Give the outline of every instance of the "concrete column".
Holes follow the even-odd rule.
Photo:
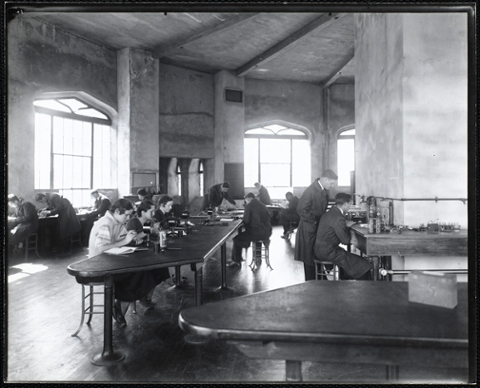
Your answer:
[[[132,186],[131,178],[132,172],[139,171],[158,172],[159,164],[159,72],[158,60],[153,58],[149,52],[128,48],[119,51],[117,59],[118,63],[118,105],[119,109],[118,142],[119,155],[118,159],[119,195],[129,194]]]
[[[243,163],[244,153],[245,108],[244,103],[229,102],[225,101],[225,88],[244,91],[244,78],[238,78],[231,72],[222,70],[216,74],[214,79],[215,95],[215,124],[214,147],[215,151],[214,170],[214,181],[218,183],[224,180],[224,167],[225,163]]]

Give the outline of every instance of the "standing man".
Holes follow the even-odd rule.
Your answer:
[[[259,202],[260,202],[266,205],[271,205],[271,199],[268,191],[261,183],[257,182],[254,185],[255,187],[258,191],[259,192],[258,197]]]
[[[335,205],[321,217],[318,227],[314,250],[317,258],[332,262],[342,268],[346,279],[371,280],[370,272],[372,265],[368,260],[360,256],[346,251],[338,245],[341,243],[346,245],[350,243],[351,236],[349,228],[356,222],[352,221],[346,221],[345,215],[351,207],[351,195],[344,193],[338,193],[335,197]]]
[[[58,214],[58,246],[60,251],[65,251],[69,242],[70,237],[81,230],[81,225],[78,219],[75,211],[72,205],[68,199],[64,198],[57,193],[40,193],[36,195],[35,200],[40,203],[48,205],[47,209],[41,212],[42,216],[54,215]]]
[[[8,228],[9,232],[8,237],[8,243],[9,247],[13,247],[19,243],[24,241],[32,234],[37,232],[39,224],[36,207],[31,203],[20,199],[14,194],[8,194],[8,206],[13,210],[14,214],[8,217]]]
[[[295,260],[304,262],[305,278],[306,281],[315,279],[314,248],[317,229],[321,216],[325,213],[328,203],[328,191],[335,183],[339,178],[332,170],[328,169],[323,172],[321,177],[313,182],[305,191],[299,201],[297,212],[300,217],[299,227],[296,234],[295,253]]]
[[[290,230],[290,222],[299,222],[300,218],[297,212],[297,209],[299,201],[298,197],[294,196],[292,192],[287,192],[285,196],[288,203],[286,208],[282,209],[278,217],[279,218],[279,222],[283,227],[284,232],[281,238],[286,239],[288,238],[289,233],[293,232],[293,230]]]
[[[217,207],[221,205],[224,199],[236,206],[236,201],[229,195],[228,191],[230,187],[229,182],[226,181],[220,184],[217,184],[211,187],[209,193],[209,202],[210,206]]]
[[[253,193],[248,193],[245,198],[246,204],[243,219],[246,230],[233,238],[232,261],[226,265],[240,267],[242,258],[242,248],[248,248],[252,241],[268,240],[272,233],[272,228],[270,222],[270,214],[266,206],[258,201]]]

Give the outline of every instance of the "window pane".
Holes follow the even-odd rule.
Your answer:
[[[260,139],[260,161],[263,163],[267,162],[270,163],[290,163],[290,143],[291,143],[289,139]]]
[[[292,182],[293,186],[301,187],[310,185],[311,181],[311,154],[309,142],[306,140],[292,140],[292,157],[293,161],[292,172]]]
[[[273,130],[275,132],[277,132],[282,129],[287,129],[285,128],[287,127],[276,124],[271,124],[273,125],[268,125],[263,128],[265,128]]]
[[[262,128],[254,128],[256,129],[251,129],[246,131],[245,134],[248,135],[270,135],[274,136],[274,132],[270,130]]]
[[[53,148],[52,152],[57,153],[63,153],[64,149],[63,136],[63,119],[59,117],[53,117]]]
[[[244,172],[245,186],[249,187],[259,180],[258,161],[258,139],[248,139],[248,138],[244,140]]]
[[[276,187],[276,186],[285,187],[290,185],[290,164],[278,164],[267,164],[261,163],[261,181],[263,185],[267,186]]]
[[[337,153],[338,179],[338,186],[350,186],[350,171],[354,171],[355,159],[354,139],[339,139],[337,142]]]
[[[73,138],[74,124],[72,120],[68,119],[63,119],[63,146],[64,148],[63,153],[72,155],[73,153]]]
[[[51,116],[46,114],[36,113],[35,116],[35,186],[34,184],[35,189],[49,189],[50,187],[51,141]]]
[[[61,104],[55,100],[36,100],[38,101],[34,101],[34,105],[37,106],[46,108],[63,112],[71,112],[69,108],[65,105]]]
[[[301,131],[292,129],[289,128],[278,132],[277,135],[285,135],[302,137],[306,138],[307,137],[305,133]]]
[[[354,136],[355,134],[355,129],[350,129],[352,130],[347,130],[340,133],[339,136]]]
[[[63,155],[54,155],[53,160],[53,188],[63,188],[63,171],[64,165],[63,161],[64,157]]]

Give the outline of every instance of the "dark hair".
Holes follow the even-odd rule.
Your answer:
[[[35,200],[36,202],[40,202],[43,198],[46,198],[46,194],[44,193],[39,193],[35,195]]]
[[[173,200],[174,199],[167,195],[163,195],[158,201],[158,207],[160,207],[162,205],[166,205],[168,202],[173,201]]]
[[[285,195],[285,197],[292,196],[293,198],[293,193],[289,191],[289,193],[288,191]]]
[[[346,203],[351,201],[351,195],[346,193],[337,193],[335,197],[335,204],[340,206]]]
[[[221,186],[224,188],[230,188],[230,185],[228,181],[224,181],[226,182],[223,182]]]
[[[255,198],[255,197],[254,193],[250,192],[244,197],[247,198]]]
[[[150,210],[151,207],[155,205],[154,204],[152,201],[148,200],[143,200],[137,207],[136,212],[139,217],[141,217],[143,212]]]
[[[119,210],[119,214],[123,214],[127,211],[129,210],[133,210],[133,206],[131,202],[126,199],[122,198],[117,200],[111,205],[110,210],[113,214],[117,209]]]
[[[257,187],[261,186],[259,182],[254,183],[254,186]]]
[[[137,195],[147,196],[148,194],[146,190],[147,189],[141,188],[137,190]]]
[[[8,198],[8,202],[20,202],[19,198],[14,194],[9,194],[7,198]]]
[[[327,178],[333,180],[338,180],[338,176],[335,173],[335,172],[330,169],[324,170],[321,176],[323,178]]]

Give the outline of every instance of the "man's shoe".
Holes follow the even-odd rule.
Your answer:
[[[231,267],[241,267],[241,264],[237,262],[232,261],[228,263],[227,262],[226,266]]]
[[[116,321],[120,324],[122,325],[126,325],[127,323],[125,318],[122,312],[120,302],[116,301],[113,307],[112,311],[112,315],[115,320]]]
[[[288,239],[288,235],[284,235],[286,234],[279,236],[283,239]]]

